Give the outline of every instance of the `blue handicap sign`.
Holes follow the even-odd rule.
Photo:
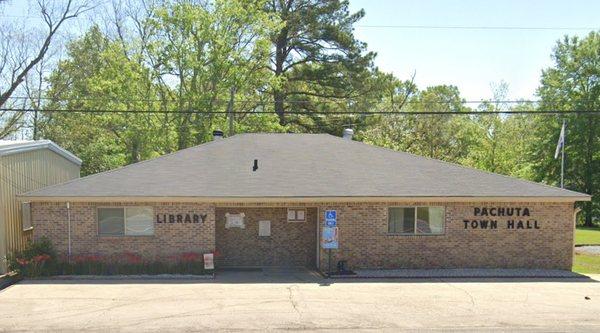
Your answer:
[[[337,214],[336,210],[327,210],[325,213],[325,219],[328,220],[334,220],[334,222],[337,218]]]

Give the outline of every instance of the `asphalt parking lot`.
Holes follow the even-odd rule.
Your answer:
[[[0,291],[0,331],[155,331],[165,332],[196,331],[330,330],[387,331],[407,330],[458,331],[600,331],[600,283],[592,279],[520,280],[516,279],[450,280],[433,279],[421,280],[364,280],[340,281],[323,279],[307,272],[283,273],[237,272],[222,272],[214,280],[198,281],[139,280],[54,280],[24,281]]]

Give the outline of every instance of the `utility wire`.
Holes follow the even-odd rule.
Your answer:
[[[427,29],[450,30],[598,30],[600,27],[589,27],[549,26],[472,26],[450,25],[371,25],[357,24],[354,28],[367,28],[390,29]],[[42,17],[31,15],[0,14],[0,18],[10,18],[33,19],[42,19]],[[82,19],[82,17],[76,17],[76,19]]]
[[[189,103],[189,101],[168,100],[156,99],[122,99],[102,98],[84,97],[64,98],[42,97],[38,98],[38,97],[31,98],[27,96],[12,96],[8,99],[30,100],[29,99],[53,100],[60,101],[94,101],[117,102],[139,102],[184,103]],[[531,103],[535,103],[542,102],[539,100],[466,100],[464,101],[460,101],[460,104],[481,104],[485,103],[496,104],[508,104]],[[456,102],[452,101],[414,101],[409,100],[404,103],[409,104],[452,104]],[[234,103],[242,103],[246,102],[253,103],[266,103],[262,100],[242,99],[236,99]],[[285,102],[291,104],[298,103],[308,103],[314,101],[308,100],[289,100]],[[193,101],[214,101],[229,102],[229,99],[196,99]]]
[[[287,115],[304,115],[308,114],[325,115],[477,115],[500,114],[535,114],[539,115],[558,114],[562,115],[567,114],[600,114],[600,110],[498,110],[492,110],[490,111],[466,111],[452,112],[430,111],[366,111],[362,112],[358,111],[296,111],[286,112]],[[28,113],[38,111],[50,113],[79,113],[102,114],[106,113],[141,114],[155,113],[156,114],[202,114],[206,115],[215,114],[277,114],[273,111],[250,111],[246,112],[240,111],[235,111],[231,112],[225,111],[210,111],[188,110],[126,110],[104,109],[45,109],[41,110],[10,108],[0,108],[0,111]]]
[[[406,29],[427,29],[450,30],[589,30],[599,30],[600,27],[571,27],[549,26],[543,27],[537,26],[453,26],[431,25],[356,25],[355,28],[361,28]]]

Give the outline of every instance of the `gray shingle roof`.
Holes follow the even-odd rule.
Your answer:
[[[472,197],[554,197],[588,200],[589,196],[584,194],[477,170],[453,164],[344,139],[324,134],[241,134],[186,149],[161,157],[27,193],[23,197],[220,197],[224,198],[247,197]],[[258,159],[258,171],[252,171],[253,160]]]

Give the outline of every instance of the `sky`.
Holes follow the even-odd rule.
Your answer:
[[[508,85],[508,99],[535,99],[542,69],[552,66],[551,53],[556,42],[565,35],[586,36],[592,27],[600,31],[600,0],[376,0],[349,0],[352,13],[363,8],[367,14],[355,27],[355,36],[368,44],[368,49],[377,53],[376,64],[381,70],[395,74],[399,79],[408,80],[415,74],[415,82],[421,90],[428,86],[444,84],[457,86],[466,100],[473,101],[493,98],[493,85],[505,81]],[[446,29],[400,28],[380,26],[418,26],[507,27],[551,27],[560,29],[529,30],[525,29]],[[20,16],[27,15],[27,4],[32,0],[11,0],[4,16],[15,15],[14,19],[30,20],[33,25],[36,19]],[[90,23],[81,20],[71,30],[82,30]]]
[[[368,49],[377,52],[376,65],[385,72],[391,72],[401,79],[408,80],[416,72],[415,82],[421,89],[433,85],[447,84],[457,86],[466,100],[489,99],[493,97],[492,85],[503,81],[508,83],[508,99],[534,99],[542,69],[552,66],[551,54],[556,41],[567,35],[586,36],[590,30],[582,29],[526,30],[482,30],[390,28],[379,28],[367,26],[472,26],[591,28],[600,29],[600,1],[596,0],[476,0],[349,0],[352,12],[362,9],[367,13],[355,29],[355,36],[368,44]]]

